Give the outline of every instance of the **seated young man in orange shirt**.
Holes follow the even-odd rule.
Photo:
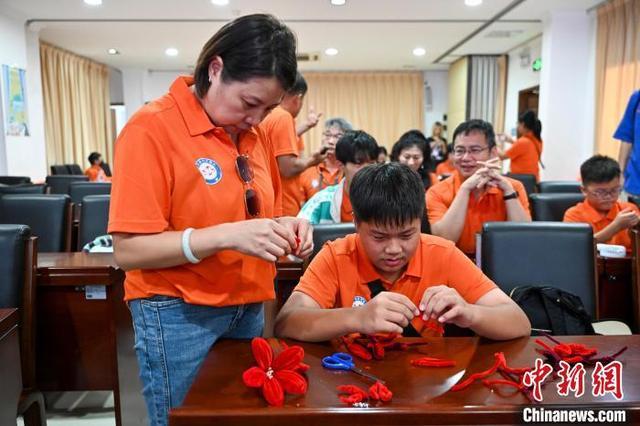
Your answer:
[[[494,339],[510,339],[530,334],[530,323],[523,311],[470,261],[452,242],[433,236],[420,233],[421,218],[424,213],[424,189],[419,176],[404,164],[391,163],[367,166],[357,173],[351,185],[350,192],[357,233],[326,244],[313,260],[276,319],[275,330],[277,335],[304,341],[323,341],[354,332],[370,334],[388,332],[425,335],[431,327],[426,326],[426,321],[436,321],[441,324],[450,323],[472,330],[482,336]]]
[[[626,246],[627,251],[631,251],[631,240],[628,230],[639,222],[640,211],[633,203],[617,201],[622,187],[620,180],[621,171],[617,162],[611,158],[596,154],[581,165],[582,191],[585,196],[585,201],[580,203],[566,211],[563,222],[578,222],[589,223],[594,231],[594,237],[597,243],[606,243]]]
[[[100,153],[96,152],[93,152],[89,155],[88,160],[92,167],[87,168],[84,173],[89,179],[89,181],[94,182],[108,182],[112,179],[108,177],[104,171],[101,166],[102,162],[102,158]]]
[[[499,171],[495,134],[491,124],[481,120],[473,119],[458,125],[453,135],[453,149],[451,154],[456,171],[450,176],[427,190],[426,203],[432,234],[451,240],[466,254],[473,255],[476,249],[476,233],[480,233],[484,222],[505,221],[524,222],[531,221],[527,194],[522,184],[518,181],[501,175]]]

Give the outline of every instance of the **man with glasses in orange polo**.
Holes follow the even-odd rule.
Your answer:
[[[567,210],[564,217],[564,222],[576,222],[589,223],[594,231],[594,237],[597,243],[615,244],[624,246],[629,253],[631,250],[631,238],[627,230],[638,224],[640,217],[640,212],[634,204],[627,202],[619,202],[618,198],[622,189],[621,182],[621,171],[618,163],[611,158],[596,154],[581,165],[582,191],[586,200]]]
[[[451,240],[467,255],[472,256],[476,250],[476,234],[481,232],[484,222],[502,221],[527,222],[531,219],[526,191],[519,181],[501,175],[495,139],[495,134],[491,124],[482,120],[472,119],[461,124],[454,130],[452,155],[455,172],[448,178],[430,187],[426,195],[426,205],[432,234]]]
[[[344,176],[342,164],[337,159],[335,153],[335,146],[338,140],[348,131],[353,130],[351,124],[346,120],[336,116],[325,121],[322,136],[322,146],[327,148],[327,152],[324,161],[314,167],[310,167],[303,172],[301,176],[301,181],[305,196],[307,201],[318,192],[330,186],[336,185],[340,183]]]

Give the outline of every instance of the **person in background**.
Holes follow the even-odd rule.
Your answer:
[[[619,152],[619,163],[623,173],[623,177],[624,191],[629,195],[640,196],[640,90],[636,90],[631,96],[629,100],[624,114],[613,136],[616,139],[621,141]]]
[[[299,283],[276,318],[275,333],[280,337],[306,341],[324,341],[355,332],[367,334],[384,333],[401,333],[408,336],[427,336],[435,324],[451,324],[470,329],[481,336],[497,340],[505,340],[529,335],[531,326],[527,317],[514,301],[501,290],[451,242],[441,238],[420,233],[420,222],[424,215],[425,195],[422,183],[414,171],[400,163],[370,165],[359,171],[352,180],[350,191],[357,233],[326,243],[307,268]]]
[[[335,154],[343,169],[344,177],[338,185],[330,186],[317,193],[305,203],[297,217],[308,220],[313,224],[324,224],[346,222],[352,222],[353,218],[351,203],[349,197],[349,188],[354,175],[362,168],[377,161],[378,145],[373,137],[363,131],[346,131],[335,146]]]
[[[453,164],[453,156],[450,154],[453,148],[453,144],[449,144],[446,151],[445,156],[445,160],[437,165],[435,172],[439,179],[441,180],[446,178],[453,174],[456,170]]]
[[[482,120],[472,119],[459,125],[455,130],[453,136],[453,162],[456,170],[452,176],[434,185],[427,191],[426,202],[431,230],[433,234],[454,242],[466,254],[470,256],[475,255],[476,243],[476,233],[480,233],[484,223],[491,221],[503,221],[526,222],[531,221],[527,194],[522,184],[518,181],[504,176],[500,173],[494,132],[491,124]]]
[[[611,158],[600,155],[595,155],[584,162],[581,166],[582,191],[586,200],[565,211],[564,222],[580,222],[589,224],[593,227],[595,242],[622,245],[630,252],[632,248],[631,238],[628,230],[638,224],[640,217],[640,210],[633,203],[617,201],[622,189],[621,184],[621,172],[618,163]]]
[[[388,160],[388,152],[385,146],[379,146],[377,161],[377,163],[383,164],[387,162]]]
[[[431,159],[434,166],[438,165],[446,160],[447,146],[447,140],[443,136],[444,131],[444,127],[441,122],[435,122],[432,127],[432,135],[426,140],[429,145]]]
[[[390,158],[392,162],[399,162],[408,166],[421,177],[425,190],[433,184],[438,182],[437,176],[430,171],[433,169],[430,157],[427,153],[429,152],[427,141],[423,134],[418,130],[411,130],[404,133],[393,146]]]
[[[169,409],[181,404],[204,359],[219,338],[248,339],[262,335],[264,322],[263,302],[274,298],[275,260],[290,253],[303,258],[313,251],[312,228],[306,220],[281,216],[281,196],[279,172],[271,144],[258,126],[268,112],[277,106],[296,81],[296,40],[290,29],[270,14],[254,14],[240,17],[226,24],[205,43],[197,60],[193,76],[179,76],[166,95],[147,104],[134,114],[121,132],[115,145],[114,175],[108,229],[113,238],[115,263],[126,272],[124,288],[135,331],[135,347],[149,421],[153,426],[166,426]]]
[[[327,147],[327,152],[324,161],[319,164],[315,167],[311,167],[305,170],[300,177],[305,196],[305,201],[308,201],[313,195],[329,186],[336,185],[341,181],[344,176],[342,167],[335,154],[335,146],[338,140],[343,136],[345,132],[353,129],[351,124],[345,119],[338,117],[334,117],[325,121],[322,136],[322,146]]]
[[[325,145],[321,145],[318,150],[309,157],[302,157],[304,146],[301,134],[316,125],[321,114],[313,113],[304,125],[296,127],[295,120],[302,108],[307,89],[307,84],[302,74],[298,72],[293,86],[285,94],[279,106],[270,112],[260,125],[261,130],[265,133],[273,148],[273,152],[277,160],[282,182],[282,207],[284,216],[296,216],[305,200],[305,195],[300,175],[307,169],[321,163],[325,158],[329,148]]]
[[[517,131],[518,139],[514,142],[512,138],[505,134],[501,134],[497,137],[501,142],[499,153],[500,159],[510,159],[510,172],[514,174],[530,174],[535,176],[537,181],[539,181],[539,166],[541,162],[542,146],[541,132],[542,126],[534,111],[528,110],[521,115],[518,119]],[[504,151],[504,142],[513,144],[508,150]]]
[[[84,171],[84,174],[88,177],[90,182],[106,182],[111,181],[111,178],[107,176],[105,172],[102,167],[102,157],[100,153],[96,152],[93,152],[89,155],[88,160],[91,166]]]

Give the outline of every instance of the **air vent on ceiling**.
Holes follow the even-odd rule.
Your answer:
[[[495,30],[490,32],[485,35],[485,38],[510,38],[514,36],[516,36],[524,32],[522,31],[524,30]]]
[[[298,62],[314,62],[319,60],[320,58],[320,54],[316,52],[312,53],[297,53],[296,57]]]

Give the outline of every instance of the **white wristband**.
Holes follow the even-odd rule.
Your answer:
[[[202,261],[196,257],[193,253],[190,247],[190,239],[191,233],[195,230],[192,228],[188,228],[183,231],[182,236],[182,248],[183,254],[187,260],[191,263],[196,264]]]

